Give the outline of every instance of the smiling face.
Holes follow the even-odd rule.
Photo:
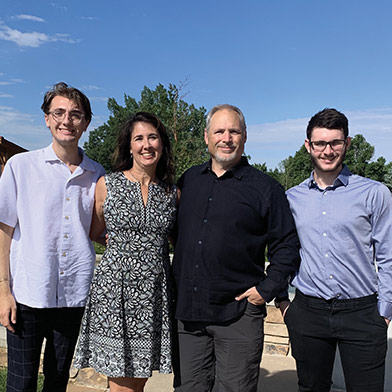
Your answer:
[[[344,146],[332,148],[330,144],[327,145],[323,151],[315,151],[310,142],[322,141],[331,142],[334,140],[343,140],[345,139],[343,131],[338,129],[317,128],[317,127],[312,130],[311,136],[311,140],[307,139],[305,141],[305,146],[310,156],[316,172],[318,175],[325,173],[332,174],[337,176],[340,173],[347,149],[350,145],[351,139],[348,137]]]
[[[72,118],[76,117],[69,114],[72,113],[79,113],[84,115],[83,111],[74,101],[62,96],[55,96],[52,100],[50,107],[50,113],[45,115],[45,121],[47,126],[50,130],[53,138],[53,144],[64,147],[77,146],[79,140],[83,133],[88,127],[89,123],[83,116],[79,124]],[[61,120],[53,115],[54,112],[65,112],[65,117]]]
[[[244,145],[246,141],[246,131],[242,130],[238,114],[231,110],[223,109],[217,111],[211,118],[209,130],[205,130],[205,141],[214,164],[225,169],[226,170],[236,165],[239,161],[244,151]]]
[[[136,122],[134,125],[131,136],[130,150],[133,155],[133,168],[144,171],[152,168],[155,170],[158,163],[162,155],[163,147],[162,141],[158,131],[153,125],[145,122]]]

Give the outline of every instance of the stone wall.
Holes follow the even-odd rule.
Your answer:
[[[290,352],[290,349],[288,331],[286,326],[284,323],[280,310],[276,308],[272,305],[267,305],[267,317],[265,321],[264,328],[265,337],[264,338],[264,354],[279,355],[287,356]]]

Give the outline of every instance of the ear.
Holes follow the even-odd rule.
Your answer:
[[[305,139],[305,140],[304,144],[306,148],[308,153],[310,154],[310,151],[311,147],[309,139]]]
[[[346,140],[346,149],[348,149],[351,145],[351,139],[352,141],[351,137],[348,136]]]
[[[246,143],[247,139],[247,132],[245,129],[244,134],[244,145]]]
[[[50,128],[49,119],[49,115],[47,114],[44,115],[45,119],[45,122],[47,127]]]
[[[83,131],[84,133],[86,131],[90,123],[90,121],[87,122],[86,120],[86,125]]]
[[[208,146],[208,132],[206,128],[205,127],[204,134],[204,139],[207,146]]]

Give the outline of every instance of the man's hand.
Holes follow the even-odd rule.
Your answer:
[[[238,301],[240,301],[246,298],[247,298],[248,302],[252,303],[254,305],[262,305],[266,302],[265,301],[258,292],[256,288],[257,287],[252,287],[242,294],[236,297],[235,299]]]
[[[281,301],[279,304],[279,308],[281,312],[283,319],[285,315],[287,310],[290,305],[290,300],[284,300],[286,301]]]
[[[11,332],[15,332],[14,326],[16,323],[16,302],[14,298],[9,290],[9,288],[5,289],[0,287],[0,323],[5,327]]]
[[[386,323],[388,327],[390,323],[390,320],[386,318],[384,318],[384,319]]]

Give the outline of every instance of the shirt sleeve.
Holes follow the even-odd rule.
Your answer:
[[[380,184],[373,199],[372,228],[372,239],[374,248],[375,260],[378,272],[378,304],[380,315],[390,320],[392,319],[392,231],[392,199],[391,194],[386,186]]]
[[[12,157],[7,163],[2,174],[0,178],[0,222],[1,222],[11,227],[16,227],[18,219],[17,212],[17,187],[16,180],[13,169],[12,164]]]
[[[278,183],[273,189],[271,196],[270,207],[268,218],[268,234],[267,241],[269,265],[267,268],[267,276],[256,288],[265,301],[269,302],[286,289],[291,278],[298,269],[300,261],[299,251],[300,245],[293,217],[291,213],[287,199],[283,189]]]

